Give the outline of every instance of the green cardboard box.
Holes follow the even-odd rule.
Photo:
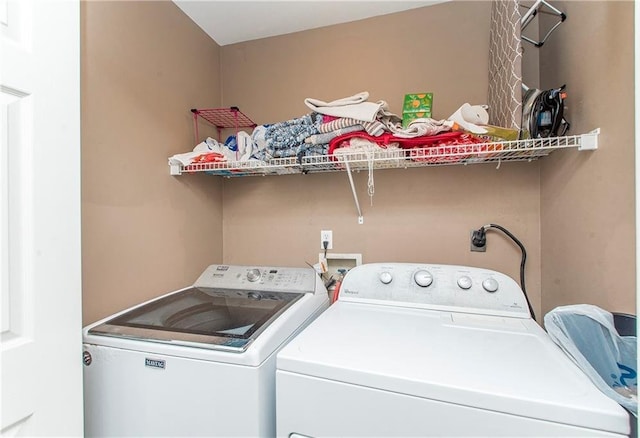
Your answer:
[[[419,118],[431,118],[432,116],[433,93],[415,93],[413,94],[406,94],[404,98],[403,111],[403,127],[406,127],[413,120]]]

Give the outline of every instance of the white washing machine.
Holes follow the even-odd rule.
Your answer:
[[[298,332],[328,307],[328,294],[322,282],[312,268],[253,267],[213,265],[208,267],[192,286],[165,295],[97,322],[83,329],[84,366],[85,435],[90,436],[225,436],[264,437],[275,436],[275,361],[277,351]]]
[[[629,419],[623,408],[601,393],[531,317],[522,291],[511,278],[490,270],[459,266],[424,264],[389,263],[361,265],[349,271],[342,284],[339,300],[278,353],[276,374],[277,430],[278,437],[489,436],[623,436],[629,432]]]

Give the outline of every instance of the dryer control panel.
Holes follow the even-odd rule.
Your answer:
[[[518,284],[510,277],[499,272],[481,268],[451,265],[400,263],[375,263],[357,266],[349,271],[342,282],[339,301],[367,302],[382,305],[456,311],[470,313],[531,318],[525,296]]]
[[[195,287],[226,289],[237,289],[253,291],[270,291],[300,293],[313,293],[316,289],[316,281],[317,275],[313,269],[307,268],[238,266],[234,265],[210,265],[194,283]]]

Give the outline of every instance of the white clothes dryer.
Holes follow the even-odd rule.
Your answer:
[[[172,292],[92,324],[83,330],[84,358],[85,436],[225,436],[264,437],[275,436],[275,354],[298,332],[329,306],[328,293],[313,268],[256,267],[213,265],[208,267],[192,286]]]
[[[625,436],[629,431],[629,420],[626,411],[599,391],[583,373],[531,318],[523,291],[510,277],[491,270],[463,266],[399,263],[381,263],[356,266],[344,278],[338,300],[278,353],[276,379],[277,409],[277,435],[283,437],[491,436]]]

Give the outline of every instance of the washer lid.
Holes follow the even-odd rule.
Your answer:
[[[517,318],[402,308],[338,301],[283,349],[278,355],[277,368],[281,370],[436,400],[526,417],[617,433],[628,433],[628,415],[618,404],[601,393],[533,320]]]
[[[192,287],[159,298],[121,314],[89,330],[89,334],[118,337],[210,349],[219,349],[239,353],[245,351],[253,340],[292,304],[302,297],[305,293],[297,293],[244,290],[234,290],[200,287]]]

